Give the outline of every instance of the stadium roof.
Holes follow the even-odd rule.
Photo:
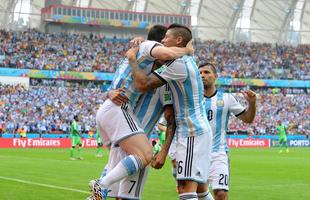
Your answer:
[[[62,4],[75,6],[103,8],[122,10],[141,11],[145,12],[162,13],[187,14],[192,16],[192,25],[195,36],[204,39],[209,39],[239,41],[268,42],[275,43],[310,43],[310,0],[116,0],[112,1],[108,0],[61,0]],[[39,27],[40,23],[40,10],[44,5],[44,0],[3,0],[0,6],[0,26],[7,29],[16,27],[16,22],[27,24],[28,27]],[[25,20],[21,20],[25,15],[29,17]],[[28,11],[25,5],[30,5]]]

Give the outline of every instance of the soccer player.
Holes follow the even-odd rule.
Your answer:
[[[160,143],[155,141],[157,140],[152,140],[153,151],[153,155],[154,155],[158,154],[161,150],[161,146],[158,144]]]
[[[122,95],[128,99],[128,103],[118,106],[109,99],[106,100],[97,112],[96,122],[103,140],[110,143],[112,147],[119,146],[127,155],[111,170],[107,169],[107,175],[95,182],[90,182],[92,190],[96,200],[105,199],[108,194],[108,189],[112,184],[137,173],[144,169],[152,160],[152,147],[144,133],[144,131],[136,117],[133,113],[133,109],[136,105],[139,98],[141,97],[142,93],[137,90],[132,78],[128,59],[124,59],[120,65],[116,73],[110,88],[115,89],[123,87],[126,89]],[[166,27],[157,25],[150,30],[148,36],[148,40],[140,44],[140,49],[137,58],[139,63],[139,67],[143,72],[148,74],[151,73],[154,62],[156,59],[163,60],[168,60],[177,58],[183,55],[189,54],[193,52],[192,47],[182,48],[173,47],[169,48],[162,46],[159,42],[163,35],[165,35]],[[109,157],[111,159],[111,151]]]
[[[215,82],[218,77],[216,67],[210,63],[204,63],[198,66],[203,83],[204,89],[204,99],[206,106],[206,113],[212,129],[213,135],[213,144],[211,156],[211,165],[209,174],[208,183],[199,185],[197,191],[199,200],[209,200],[214,199],[208,191],[208,184],[211,184],[216,200],[221,200],[228,199],[229,183],[230,174],[229,172],[229,168],[228,147],[226,141],[226,135],[230,112],[233,114],[244,122],[250,123],[254,120],[256,111],[256,95],[253,91],[249,90],[242,92],[249,105],[246,110],[230,93],[225,93],[217,90]]]
[[[137,62],[136,55],[138,48],[133,48],[127,52],[130,63],[131,69],[135,84],[141,92],[149,91],[167,83],[170,87],[173,98],[173,105],[175,114],[177,143],[176,147],[177,173],[179,199],[197,200],[197,196],[196,192],[198,183],[205,183],[207,180],[209,168],[212,137],[211,129],[205,113],[205,107],[203,103],[203,87],[198,68],[192,56],[185,56],[168,62],[152,73],[148,75],[139,68]],[[173,24],[168,27],[168,30],[162,42],[165,46],[169,47],[173,46],[180,47],[184,47],[189,43],[192,38],[191,32],[187,27],[177,24]]]
[[[278,126],[276,128],[277,132],[279,135],[279,144],[280,148],[279,153],[282,153],[284,148],[285,148],[287,153],[289,152],[288,146],[287,144],[287,140],[286,129],[283,123],[280,122],[282,121],[278,121]]]
[[[167,86],[164,86],[154,91],[143,94],[139,100],[135,109],[134,108],[134,113],[140,122],[146,134],[149,138],[154,127],[163,113],[167,121],[167,127],[166,142],[161,148],[161,149],[154,158],[154,162],[156,162],[156,166],[163,165],[165,161],[161,162],[166,156],[168,152],[170,144],[172,140],[175,128],[174,118],[174,114],[172,106],[172,100],[171,95]],[[108,197],[114,197],[117,199],[141,199],[144,184],[148,174],[148,166],[145,169],[136,174],[126,178],[113,184],[109,189]],[[116,166],[120,160],[127,156],[125,152],[119,147],[112,147],[110,151],[110,158],[111,158],[105,168],[106,171]],[[119,94],[112,91],[109,93],[109,97],[112,101],[119,98]],[[161,158],[159,163],[155,161],[157,157]],[[94,198],[88,198],[91,200]],[[153,161],[152,164],[153,167]]]
[[[157,125],[159,136],[159,144],[162,145],[166,142],[165,141],[166,135],[165,137],[166,131],[166,121],[164,117],[160,118],[160,119]]]
[[[100,135],[98,129],[96,129],[96,137],[97,145],[96,156],[98,157],[102,157],[102,153],[103,151],[102,146],[103,148],[103,143]]]
[[[71,160],[75,160],[74,153],[75,148],[77,148],[77,153],[78,151],[77,158],[82,160],[81,153],[82,145],[81,136],[78,130],[78,122],[79,120],[77,115],[75,115],[73,120],[71,124],[70,131],[71,132],[70,135],[72,143],[70,151],[70,158]]]

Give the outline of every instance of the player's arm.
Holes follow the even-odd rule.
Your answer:
[[[130,63],[132,75],[134,79],[134,82],[137,88],[140,92],[146,92],[152,90],[161,86],[165,84],[166,82],[161,79],[153,74],[147,75],[143,72],[143,70],[138,67],[138,64],[136,59],[136,55],[139,49],[138,47],[133,47],[135,48],[132,48],[127,51],[126,55],[128,58]]]
[[[247,123],[252,123],[255,117],[256,113],[256,93],[251,90],[246,90],[248,91],[242,91],[242,93],[247,101],[248,103],[248,108],[240,115],[237,117],[240,119],[244,122]]]
[[[127,102],[128,100],[128,99],[125,94],[124,96],[125,90],[124,88],[119,88],[117,89],[113,89],[109,91],[107,91],[104,95],[104,100],[108,99],[108,98],[114,103],[117,105],[122,105],[122,104]]]
[[[186,47],[181,47],[183,48],[177,47],[167,47],[159,45],[154,46],[151,51],[150,54],[155,58],[159,60],[164,60],[164,61],[177,59],[178,58],[184,55],[190,55],[194,53],[194,49],[192,43],[193,42],[189,42]]]
[[[165,107],[164,115],[167,122],[166,135],[166,141],[164,145],[162,147],[160,152],[156,155],[154,157],[151,164],[153,168],[157,169],[161,169],[164,166],[167,155],[174,136],[176,127],[174,114],[174,110],[172,105],[170,105]]]

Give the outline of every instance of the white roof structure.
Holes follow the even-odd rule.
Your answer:
[[[60,2],[65,5],[99,8],[145,12],[173,14],[184,14],[192,16],[192,27],[195,36],[205,40],[215,40],[244,41],[276,43],[291,43],[295,44],[304,43],[310,43],[310,0],[112,0],[61,0]],[[28,20],[22,20],[18,23],[23,23],[32,28],[40,26],[40,9],[44,7],[44,0],[2,0],[0,6],[0,28],[10,29],[16,27],[16,22],[25,15],[28,15]],[[25,4],[30,4],[29,8],[27,11]]]

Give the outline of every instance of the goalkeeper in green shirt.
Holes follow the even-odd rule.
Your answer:
[[[70,135],[72,143],[70,151],[70,158],[71,160],[75,160],[76,159],[74,155],[75,148],[77,148],[77,159],[78,159],[82,160],[83,158],[81,156],[82,143],[81,136],[78,130],[78,117],[79,116],[75,115],[73,120],[71,124],[70,131]]]
[[[103,143],[100,135],[98,129],[96,131],[97,148],[96,155],[98,157],[102,157],[103,153],[102,155],[103,150],[102,146],[103,148]]]
[[[279,135],[279,141],[280,149],[279,153],[282,153],[284,148],[286,148],[286,152],[288,153],[289,151],[287,143],[286,129],[284,125],[284,123],[283,125],[280,121],[278,125],[276,128],[277,132]]]

